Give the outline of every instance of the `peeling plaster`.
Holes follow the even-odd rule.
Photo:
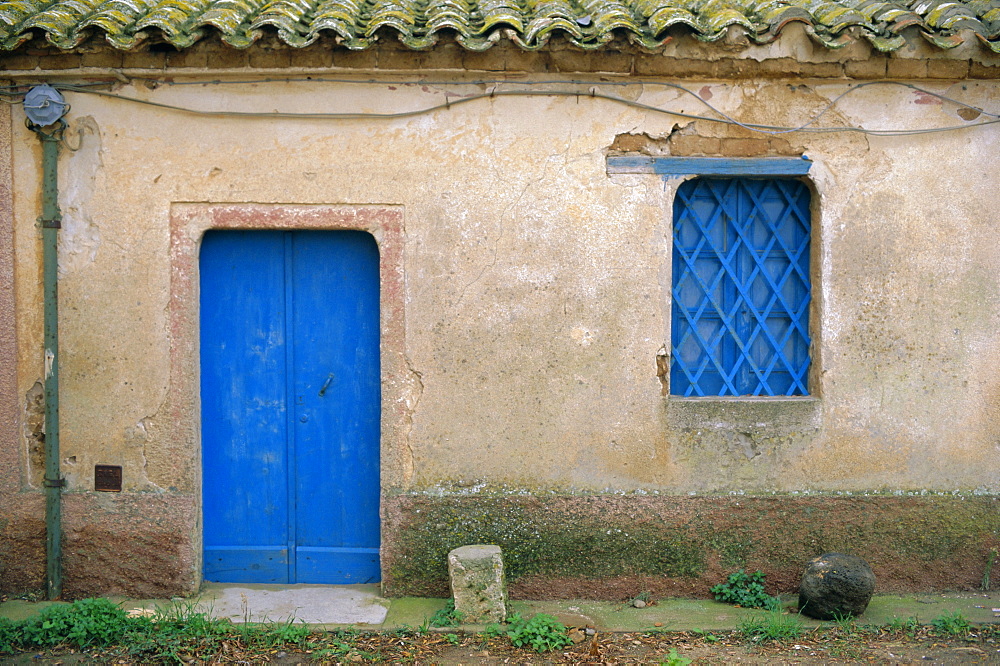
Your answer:
[[[62,213],[62,228],[60,234],[59,279],[81,270],[94,263],[102,241],[99,225],[93,219],[90,204],[94,194],[98,177],[103,167],[103,157],[101,132],[94,117],[89,115],[75,119],[67,130],[68,136],[76,136],[77,148],[70,147],[67,139],[68,156],[61,168],[64,174],[71,174],[71,177],[62,177],[60,187],[60,206]]]

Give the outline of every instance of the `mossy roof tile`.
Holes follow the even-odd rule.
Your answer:
[[[724,36],[730,26],[740,25],[753,43],[773,42],[788,22],[804,22],[808,33],[827,48],[838,48],[861,36],[881,51],[893,51],[905,45],[901,30],[914,26],[932,43],[945,50],[962,44],[964,31],[971,31],[992,50],[1000,53],[1000,0],[9,0],[0,2],[0,49],[13,50],[41,31],[52,45],[70,50],[93,34],[102,34],[115,48],[130,49],[155,32],[176,48],[185,48],[215,30],[227,44],[245,49],[269,31],[276,32],[280,40],[293,47],[306,47],[325,32],[350,49],[364,49],[372,46],[382,33],[395,33],[408,48],[425,49],[435,45],[442,32],[452,34],[467,50],[485,50],[505,37],[529,51],[544,47],[555,34],[584,49],[598,49],[620,34],[649,49],[669,41],[671,28],[684,25],[701,40],[712,42]]]

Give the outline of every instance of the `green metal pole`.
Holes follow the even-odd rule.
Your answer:
[[[58,599],[62,592],[61,493],[64,482],[60,473],[59,417],[58,296],[58,231],[61,225],[61,215],[58,204],[58,187],[57,168],[59,145],[65,123],[61,121],[49,131],[32,126],[42,142],[43,162],[42,216],[39,221],[42,228],[43,242],[45,405],[45,471],[46,507],[47,597],[51,600]]]

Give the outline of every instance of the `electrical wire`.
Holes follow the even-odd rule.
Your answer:
[[[715,117],[670,110],[596,91],[596,86],[609,84],[577,81],[526,82],[534,85],[591,85],[588,92],[561,90],[493,90],[488,93],[450,97],[445,93],[445,102],[407,111],[381,113],[365,112],[320,112],[316,113],[284,112],[211,111],[173,105],[70,84],[53,84],[55,88],[75,93],[88,94],[179,112],[208,117],[321,120],[388,120],[415,117],[473,102],[500,97],[588,97],[607,101],[654,113],[694,120],[735,125],[753,132],[772,135],[796,132],[821,133],[853,132],[871,136],[906,136],[963,130],[1000,123],[1000,114],[989,112],[948,97],[903,82],[881,81],[864,82],[851,87],[836,97],[805,123],[794,127],[742,122],[722,111],[692,91],[678,84],[662,82],[652,82],[656,85],[674,89],[691,96],[720,117]],[[876,130],[851,126],[814,126],[822,116],[834,108],[840,100],[858,90],[873,85],[898,85],[971,109],[992,119],[970,124],[928,128]],[[464,85],[500,85],[508,82],[500,81],[486,82],[466,82]],[[408,81],[421,85],[458,85],[454,82],[441,84],[424,81]],[[611,85],[634,85],[640,82],[611,82]],[[346,80],[328,79],[327,81],[350,82]],[[393,85],[384,80],[375,83]],[[522,86],[525,82],[514,82]]]

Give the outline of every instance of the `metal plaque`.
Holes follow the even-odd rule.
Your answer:
[[[121,492],[122,488],[122,467],[114,465],[105,465],[97,464],[95,467],[95,490],[107,492]]]

